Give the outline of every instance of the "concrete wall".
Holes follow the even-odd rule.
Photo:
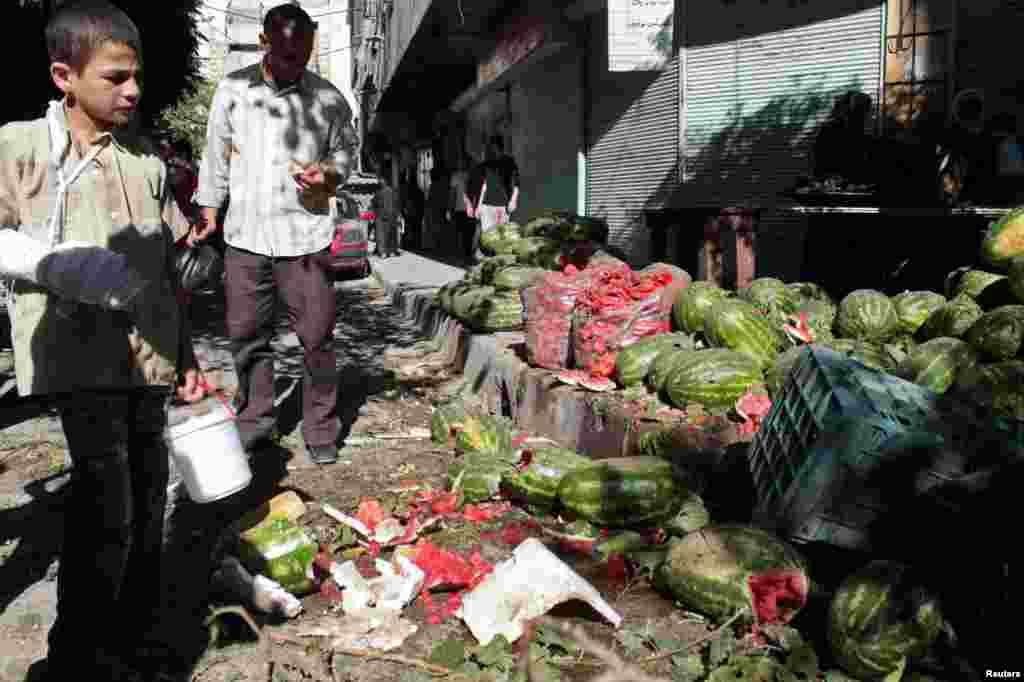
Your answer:
[[[565,49],[532,65],[514,81],[508,94],[504,91],[495,92],[482,99],[467,111],[467,149],[477,159],[481,158],[487,137],[495,132],[504,136],[507,151],[517,160],[521,176],[521,198],[515,220],[525,222],[544,209],[576,210],[578,202],[578,178],[577,153],[582,145],[582,55],[574,47]]]

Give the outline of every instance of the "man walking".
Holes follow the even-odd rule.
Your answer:
[[[503,141],[500,136],[492,136],[489,141],[486,160],[478,166],[471,181],[472,188],[479,187],[479,204],[470,216],[479,218],[479,234],[474,237],[474,247],[477,259],[482,255],[479,251],[479,235],[494,229],[498,225],[506,223],[511,219],[511,214],[516,211],[520,194],[518,168],[513,158],[505,154]]]
[[[192,242],[205,240],[216,228],[217,209],[231,196],[224,223],[227,330],[232,343],[239,384],[239,428],[247,450],[271,439],[274,432],[274,360],[270,344],[273,336],[275,304],[279,296],[305,352],[302,433],[310,460],[320,465],[335,462],[340,425],[337,418],[338,381],[333,340],[335,305],[332,285],[323,265],[334,231],[328,200],[349,175],[355,141],[350,109],[341,93],[325,80],[306,70],[314,43],[315,23],[298,5],[283,4],[269,10],[264,19],[262,41],[267,52],[261,62],[228,75],[217,88],[208,122],[206,151],[200,173],[197,204],[202,207],[204,222],[192,232]]]

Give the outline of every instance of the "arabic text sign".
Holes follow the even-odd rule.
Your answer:
[[[671,59],[673,52],[673,20],[674,0],[608,0],[608,50],[609,71],[660,70]]]

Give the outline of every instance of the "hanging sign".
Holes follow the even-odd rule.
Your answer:
[[[673,58],[673,28],[675,0],[608,0],[608,70],[615,71],[660,70]]]

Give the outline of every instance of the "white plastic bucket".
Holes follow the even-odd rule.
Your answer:
[[[222,405],[215,405],[208,414],[193,417],[167,428],[166,437],[176,467],[180,473],[190,498],[196,503],[206,503],[222,499],[243,489],[251,482],[252,475],[234,418]]]

